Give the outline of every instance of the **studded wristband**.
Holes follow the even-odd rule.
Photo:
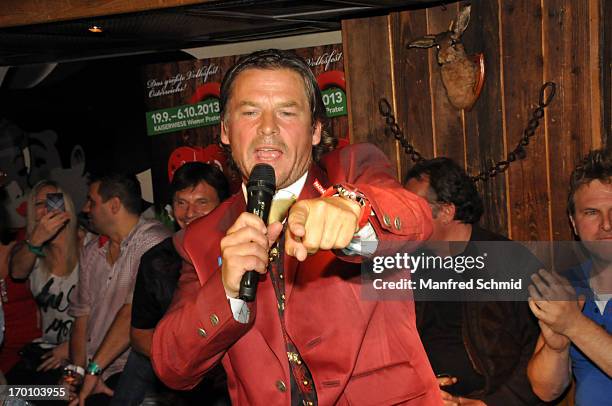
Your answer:
[[[363,228],[368,222],[369,217],[371,213],[371,206],[367,198],[360,192],[354,189],[350,189],[342,185],[337,184],[329,188],[323,193],[322,197],[329,197],[336,196],[355,201],[359,204],[361,208],[360,215],[358,221],[358,229]]]

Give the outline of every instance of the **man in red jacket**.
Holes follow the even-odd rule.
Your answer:
[[[248,55],[227,73],[221,88],[221,141],[231,149],[231,155],[245,182],[256,163],[268,163],[275,169],[277,188],[275,200],[297,199],[285,221],[265,225],[257,216],[245,212],[245,194],[237,193],[205,218],[199,219],[175,237],[175,246],[186,262],[172,306],[157,327],[153,338],[152,361],[157,374],[168,385],[181,390],[193,387],[212,366],[221,361],[227,372],[230,396],[236,405],[329,405],[334,404],[385,405],[390,404],[441,405],[439,390],[416,330],[414,304],[410,301],[378,301],[361,299],[360,258],[395,242],[426,239],[432,231],[431,213],[426,201],[403,189],[394,178],[391,165],[380,151],[368,144],[354,145],[322,155],[336,144],[322,129],[326,113],[314,76],[303,60],[286,51],[266,50]],[[248,303],[237,298],[242,274],[253,269],[261,274],[256,300]]]

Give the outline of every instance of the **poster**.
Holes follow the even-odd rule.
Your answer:
[[[144,66],[143,73],[146,111],[144,119],[147,127],[147,133],[152,139],[152,178],[156,208],[160,211],[171,199],[170,193],[169,176],[183,162],[191,160],[215,161],[225,167],[224,171],[236,189],[241,180],[224,163],[218,147],[220,135],[220,112],[218,99],[221,82],[226,71],[232,67],[241,55],[150,65]],[[348,143],[348,124],[342,44],[293,49],[293,51],[306,60],[313,71],[321,89],[328,116],[327,130],[336,135],[344,143]]]

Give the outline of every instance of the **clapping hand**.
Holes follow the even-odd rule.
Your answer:
[[[582,296],[577,298],[575,290],[567,280],[556,273],[541,269],[536,274],[532,275],[533,284],[528,287],[530,295],[529,301],[529,305],[533,313],[539,319],[541,327],[543,325],[542,331],[545,341],[553,348],[559,350],[564,349],[569,342],[558,335],[567,336],[569,331],[579,317],[582,317],[582,310],[585,300]]]

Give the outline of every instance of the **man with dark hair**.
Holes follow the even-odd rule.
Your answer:
[[[226,75],[221,87],[221,141],[228,146],[243,181],[243,192],[236,193],[211,214],[195,222],[175,236],[175,246],[185,261],[173,303],[155,330],[151,352],[154,369],[163,382],[177,389],[189,389],[198,383],[206,372],[221,361],[227,373],[230,398],[235,405],[304,405],[359,404],[364,406],[388,404],[441,405],[439,390],[414,325],[414,307],[411,302],[360,300],[360,256],[373,252],[356,240],[369,240],[381,250],[391,241],[424,240],[431,232],[430,211],[425,201],[403,189],[397,182],[383,153],[368,144],[352,145],[319,157],[317,152],[334,147],[333,136],[322,143],[325,112],[315,78],[305,62],[291,52],[265,49],[242,58]],[[272,204],[297,198],[288,213],[267,226],[258,216],[245,212],[245,185],[255,164],[271,164],[276,174],[276,194]],[[241,278],[247,270],[262,273],[255,301],[247,302],[238,297]]]
[[[310,122],[313,132],[317,124],[326,122],[327,116],[320,89],[309,67],[299,58],[286,54],[281,58],[277,52],[262,52],[254,53],[252,57],[243,58],[240,63],[235,65],[225,76],[221,86],[220,95],[220,106],[223,118],[229,118],[224,114],[233,91],[234,83],[241,72],[251,69],[261,69],[272,70],[287,69],[296,73],[301,77],[310,112]],[[325,153],[332,151],[338,144],[337,138],[327,132],[325,128],[320,128],[320,141],[312,145],[312,159],[317,163]],[[230,143],[222,142],[222,147],[226,150],[231,161],[235,165],[231,151]]]
[[[483,301],[439,302],[428,302],[423,300],[416,303],[417,317],[417,326],[434,371],[442,388],[442,396],[447,405],[532,405],[540,403],[531,390],[526,373],[526,366],[534,347],[538,332],[537,326],[525,302],[487,302]],[[430,241],[451,241],[455,247],[464,241],[463,250],[455,255],[478,257],[476,242],[491,241],[510,241],[504,237],[481,228],[477,224],[483,212],[483,204],[474,184],[462,168],[450,159],[442,157],[419,162],[409,171],[405,188],[425,198],[432,208],[434,229]],[[512,245],[511,252],[487,252],[490,259],[509,263],[508,258],[512,257],[512,263],[531,263],[533,268],[537,271],[537,262],[522,246]],[[487,261],[493,271],[502,271],[495,262]],[[522,262],[517,257],[525,258]]]
[[[135,176],[113,174],[94,179],[90,185],[84,212],[88,214],[92,225],[99,234],[109,237],[105,243],[95,239],[85,246],[81,252],[79,280],[76,297],[70,304],[69,314],[75,317],[70,342],[71,370],[85,376],[78,396],[71,399],[71,405],[83,404],[87,398],[94,394],[97,401],[107,403],[109,398],[129,355],[129,334],[132,300],[138,267],[142,254],[171,234],[160,222],[139,218],[141,197],[140,186]]]
[[[439,225],[450,225],[452,219],[457,221],[452,227],[444,228],[440,227],[436,228],[434,223],[434,233],[429,239],[435,241],[468,241],[474,224],[480,220],[483,212],[483,203],[472,180],[455,162],[448,158],[441,157],[422,161],[414,165],[407,175],[406,180],[406,187],[426,199],[432,208],[432,212],[434,219],[440,216],[448,217],[452,213],[451,219],[447,218]],[[461,239],[452,239],[459,236]],[[436,232],[442,234],[436,236]]]
[[[190,162],[185,164],[176,171],[171,182],[171,189],[173,198],[172,205],[173,215],[180,229],[184,228],[192,221],[209,213],[223,201],[229,197],[229,184],[224,174],[216,165],[199,162]]]
[[[551,401],[560,396],[571,382],[572,372],[576,382],[575,405],[598,405],[611,404],[612,390],[612,254],[612,155],[609,150],[595,150],[590,152],[571,174],[568,201],[568,213],[574,232],[590,256],[588,260],[569,272],[569,281],[557,274],[542,270],[533,279],[534,284],[530,288],[530,307],[540,323],[541,333],[528,369],[529,378],[536,394],[544,400]]]
[[[110,199],[115,197],[118,198],[125,210],[132,215],[140,215],[141,211],[141,189],[140,184],[135,176],[127,176],[122,174],[115,173],[95,178],[93,178],[90,184],[98,184],[97,192],[101,198],[102,202],[106,202]]]
[[[137,277],[132,308],[131,331],[131,344],[133,350],[130,354],[123,374],[117,386],[112,403],[119,406],[128,405],[140,405],[147,394],[152,394],[163,390],[154,373],[149,359],[154,328],[164,315],[171,301],[179,279],[182,260],[174,248],[172,238],[169,237],[145,253],[142,258]],[[229,196],[229,184],[224,174],[216,165],[199,162],[187,162],[175,172],[171,183],[173,216],[181,230],[187,227],[192,221],[207,215]],[[205,387],[201,387],[198,393],[206,395],[212,405],[214,398],[223,398],[227,391],[224,387],[219,388],[214,386],[215,382],[210,378]],[[222,375],[219,380],[225,383]]]

